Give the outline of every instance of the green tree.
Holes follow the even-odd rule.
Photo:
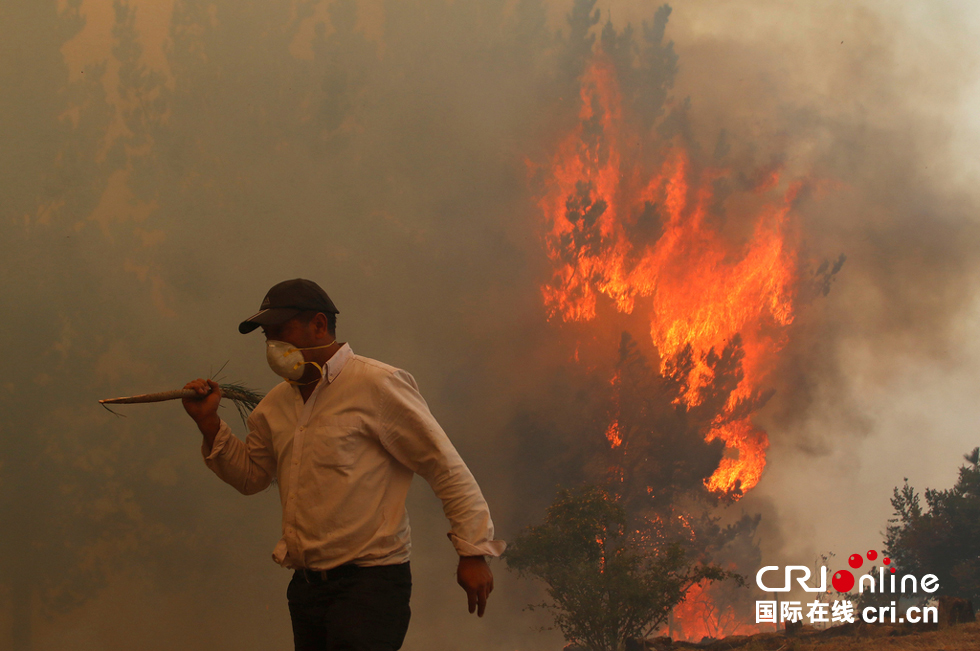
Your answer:
[[[630,526],[625,509],[602,488],[584,486],[574,490],[561,490],[548,510],[544,524],[527,528],[513,542],[505,555],[505,562],[523,577],[542,579],[552,602],[540,605],[552,613],[556,625],[568,640],[594,651],[621,651],[628,641],[643,637],[664,624],[672,608],[684,600],[687,590],[696,583],[734,578],[741,585],[742,578],[717,566],[693,562],[678,543],[651,544],[644,529]]]
[[[933,574],[939,578],[939,594],[954,596],[970,599],[975,603],[980,602],[980,448],[976,448],[964,457],[968,464],[960,467],[958,479],[953,488],[944,490],[925,489],[926,509],[922,507],[919,494],[909,485],[907,477],[902,488],[896,487],[891,501],[895,511],[887,529],[886,550],[900,572],[918,575]]]

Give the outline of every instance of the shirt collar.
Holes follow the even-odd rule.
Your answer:
[[[329,359],[324,367],[322,377],[328,384],[333,382],[353,356],[352,350],[348,343],[344,343]]]

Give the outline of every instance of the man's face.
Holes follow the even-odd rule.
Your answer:
[[[312,331],[312,322],[304,321],[298,315],[281,324],[276,326],[263,326],[262,331],[265,336],[266,340],[283,341],[291,344],[299,348],[315,345],[313,342],[314,337]]]
[[[277,326],[263,326],[262,330],[267,342],[271,340],[286,342],[298,348],[304,348],[317,345],[314,324],[297,316]],[[313,365],[307,364],[304,369],[303,374],[299,380],[305,382],[311,382],[319,376],[319,370]],[[317,350],[300,350],[306,362],[315,361]]]
[[[326,316],[322,314],[317,314],[311,319],[304,319],[301,314],[277,326],[263,326],[262,331],[267,341],[271,340],[286,342],[298,348],[314,348],[310,350],[301,350],[304,359],[308,362],[316,362],[323,365],[328,357],[323,349],[317,347],[333,343],[334,337],[329,334]],[[305,367],[304,373],[300,380],[306,382],[311,382],[319,377],[320,372],[315,365],[309,364]]]

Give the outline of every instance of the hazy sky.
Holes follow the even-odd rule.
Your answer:
[[[505,540],[546,496],[526,495],[514,466],[514,409],[546,379],[561,343],[541,304],[539,287],[549,274],[528,163],[547,161],[561,103],[558,56],[571,2],[525,0],[364,2],[140,0],[4,0],[0,5],[0,276],[0,333],[8,343],[0,369],[0,512],[9,525],[0,537],[0,645],[18,630],[38,649],[288,648],[291,640],[284,590],[290,576],[269,559],[280,532],[278,500],[272,492],[246,499],[215,478],[200,461],[199,436],[178,403],[130,407],[119,420],[97,407],[98,398],[177,387],[228,362],[223,374],[264,391],[273,385],[260,335],[240,336],[235,328],[276,281],[299,276],[319,281],[340,308],[339,334],[356,352],[408,369],[480,481]],[[851,553],[880,546],[892,489],[906,476],[915,487],[949,487],[964,454],[980,443],[979,191],[980,11],[972,2],[801,2],[720,0],[676,2],[666,30],[680,61],[671,107],[688,100],[693,139],[709,150],[724,128],[738,168],[779,161],[791,176],[819,179],[825,191],[799,209],[806,257],[847,259],[828,296],[802,306],[774,385],[778,393],[755,420],[770,433],[769,464],[760,484],[731,510],[763,513],[760,541],[766,560],[808,562],[819,552]],[[484,620],[467,617],[439,504],[420,480],[411,494],[416,586],[407,649],[556,649],[562,640],[521,606],[541,595],[496,563],[497,587]],[[598,2],[597,7],[617,28],[652,20],[657,2]]]

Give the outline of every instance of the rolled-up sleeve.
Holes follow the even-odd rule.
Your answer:
[[[397,370],[388,377],[381,399],[381,442],[391,455],[408,468],[424,478],[441,501],[452,530],[448,535],[458,554],[462,556],[488,555],[499,556],[507,546],[503,540],[494,540],[494,529],[488,506],[476,481],[447,436],[433,416],[419,392],[414,378],[405,371]]]
[[[202,453],[205,463],[217,476],[243,494],[250,495],[266,489],[271,483],[276,471],[276,458],[270,442],[270,437],[255,426],[251,416],[248,420],[249,433],[244,442],[235,436],[226,422],[222,420],[210,452],[206,448],[206,443],[202,443]]]

